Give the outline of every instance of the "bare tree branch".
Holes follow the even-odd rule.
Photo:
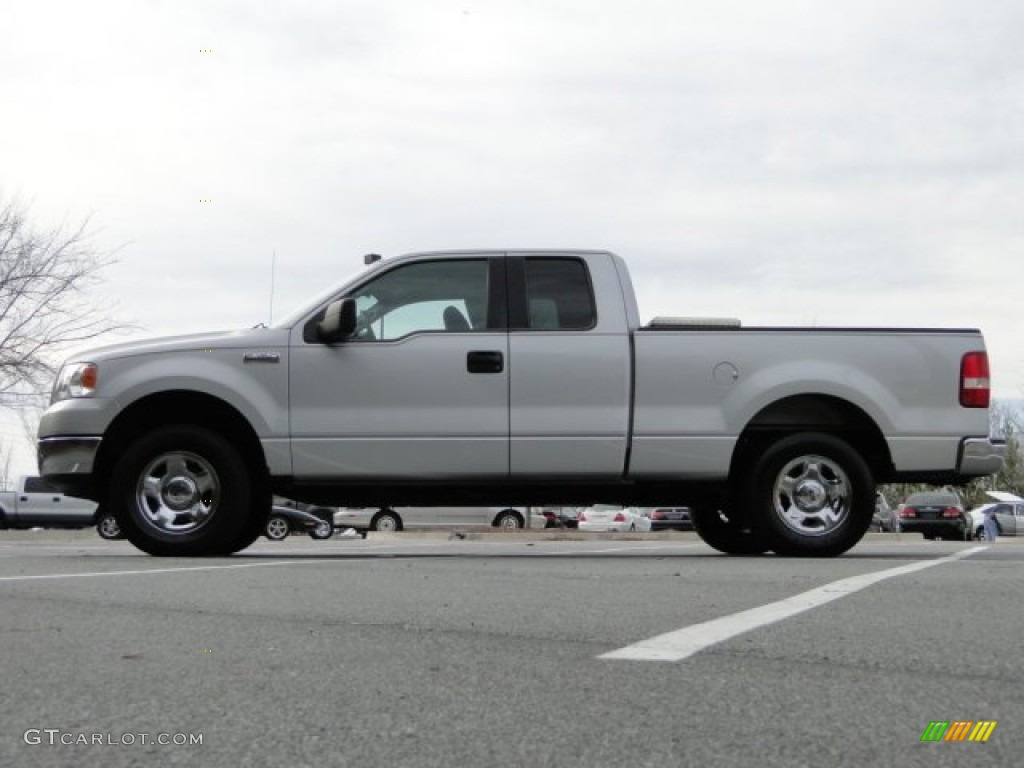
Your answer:
[[[115,261],[114,254],[97,251],[90,242],[87,219],[75,227],[62,226],[43,232],[34,230],[28,223],[25,209],[15,201],[0,201],[0,402],[10,403],[16,407],[44,402],[55,374],[61,353],[71,346],[126,327],[113,321],[90,298],[91,290],[101,281],[100,272]]]

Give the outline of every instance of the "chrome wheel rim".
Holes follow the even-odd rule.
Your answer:
[[[120,535],[120,528],[116,520],[113,516],[108,515],[103,517],[100,522],[100,527],[102,535],[108,538],[115,538]]]
[[[198,455],[183,451],[173,451],[162,454],[148,463],[140,475],[136,490],[136,508],[142,522],[163,533],[186,534],[197,530],[209,522],[220,500],[221,494],[221,484],[218,475],[210,463]]]
[[[787,463],[777,475],[773,488],[772,500],[775,513],[787,528],[803,536],[823,536],[833,531],[844,523],[850,514],[852,503],[852,487],[846,474],[838,463],[826,457],[818,455],[809,455],[796,458]]]
[[[268,536],[272,539],[282,539],[286,537],[289,531],[289,527],[287,521],[282,518],[274,516],[268,520],[266,531]]]
[[[384,532],[393,532],[397,531],[398,527],[396,519],[392,516],[386,515],[378,519],[376,526],[376,530]]]
[[[330,525],[325,521],[320,524],[316,527],[314,531],[316,535],[322,538],[327,538],[330,533]]]
[[[506,514],[500,518],[500,525],[503,529],[510,530],[515,530],[519,528],[519,524],[517,519],[514,515]]]

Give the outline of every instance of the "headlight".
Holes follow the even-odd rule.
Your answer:
[[[64,365],[59,374],[52,393],[51,403],[70,398],[88,397],[94,394],[98,381],[98,364],[83,362],[72,362]]]

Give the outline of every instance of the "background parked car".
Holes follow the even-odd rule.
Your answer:
[[[574,507],[543,507],[540,514],[544,515],[547,521],[546,528],[577,528],[579,509]]]
[[[478,526],[491,526],[507,530],[516,530],[526,527],[544,529],[549,521],[540,508],[508,507],[397,507],[393,508],[346,508],[338,510],[334,515],[334,526],[340,528],[352,528],[358,531],[398,531],[410,529],[435,529]]]
[[[652,531],[674,530],[681,531],[694,531],[689,507],[657,507],[644,509],[642,513],[650,519]]]
[[[899,528],[897,513],[892,510],[885,497],[881,492],[876,492],[876,498],[875,509],[872,520],[871,529],[879,532],[890,532],[897,531]]]
[[[264,527],[264,535],[269,539],[276,541],[284,540],[290,533],[308,533],[312,538],[320,540],[327,539],[333,535],[334,527],[331,521],[318,516],[310,512],[291,507],[275,504]]]
[[[966,540],[972,537],[973,531],[970,520],[958,495],[951,491],[936,491],[913,494],[907,498],[900,513],[900,525],[903,532],[921,532],[926,539],[941,538],[955,540]]]
[[[651,530],[651,520],[642,513],[638,508],[609,505],[595,505],[581,511],[578,518],[578,530],[586,532],[624,532],[628,531],[647,532]]]
[[[984,515],[989,510],[994,510],[999,536],[1024,536],[1024,499],[1011,493],[995,491],[991,491],[986,494],[997,501],[985,504],[970,510],[969,515],[974,538],[981,540],[986,538],[984,530]]]

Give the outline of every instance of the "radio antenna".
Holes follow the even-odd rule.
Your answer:
[[[272,252],[272,257],[270,281],[269,317],[268,326],[272,325],[273,315],[274,283],[276,260],[276,247]]]

